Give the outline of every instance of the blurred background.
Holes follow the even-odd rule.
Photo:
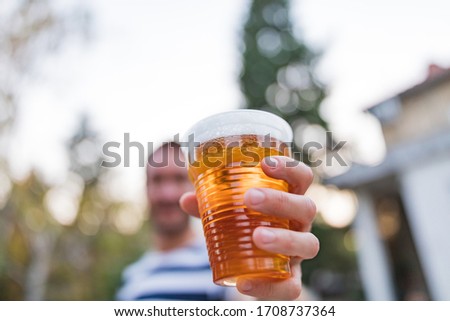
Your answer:
[[[116,151],[123,156],[125,132],[131,140],[148,146],[172,139],[202,117],[237,108],[258,108],[283,116],[295,130],[294,146],[308,163],[322,162],[314,168],[317,178],[309,192],[320,210],[313,229],[321,242],[319,257],[303,263],[303,281],[313,294],[324,300],[450,300],[450,233],[450,44],[449,3],[444,0],[395,1],[315,0],[143,1],[10,0],[0,2],[0,300],[113,300],[123,268],[151,247],[145,197],[145,170],[139,166],[139,149],[131,150],[130,166],[101,168],[103,143],[113,141],[122,144]],[[319,141],[326,149],[304,149],[306,142]]]

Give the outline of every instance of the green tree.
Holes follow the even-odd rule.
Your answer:
[[[112,299],[119,282],[119,275],[124,266],[136,258],[147,245],[147,232],[136,233],[145,219],[142,209],[123,201],[115,199],[108,194],[111,173],[99,166],[102,156],[99,152],[101,148],[98,136],[90,127],[86,117],[81,119],[79,127],[67,144],[67,155],[71,162],[63,183],[53,186],[47,185],[33,169],[23,180],[14,179],[9,171],[7,156],[8,144],[12,136],[17,110],[21,108],[21,94],[27,90],[26,82],[32,82],[35,75],[43,72],[36,62],[53,53],[67,42],[71,36],[83,35],[84,40],[89,34],[89,14],[82,8],[75,6],[58,7],[53,0],[23,0],[0,2],[0,300],[97,300]]]
[[[266,110],[281,116],[291,123],[299,119],[326,127],[326,123],[319,114],[319,106],[325,95],[323,86],[319,83],[314,75],[313,70],[317,55],[295,36],[289,15],[289,0],[258,0],[251,3],[249,14],[244,27],[242,56],[243,64],[240,80],[241,90],[244,95],[246,108]]]
[[[67,144],[67,152],[72,164],[64,182],[55,186],[45,185],[33,171],[24,181],[10,180],[4,173],[0,174],[9,184],[7,193],[0,195],[0,289],[0,300],[29,300],[98,300],[113,299],[120,280],[120,273],[127,264],[134,260],[146,249],[148,241],[146,229],[139,229],[145,221],[143,209],[126,202],[114,199],[107,193],[110,171],[99,166],[102,159],[100,145],[97,134],[89,127],[86,117],[81,120],[79,128]]]
[[[24,90],[23,80],[27,76],[35,74],[38,70],[36,62],[47,54],[56,52],[72,36],[80,36],[84,39],[89,39],[90,21],[90,16],[88,11],[82,7],[76,6],[69,6],[64,10],[56,10],[52,0],[22,0],[20,1],[8,1],[0,3],[0,135],[4,136],[7,130],[11,128],[20,102],[20,92]]]
[[[48,201],[55,201],[57,205],[68,194],[72,193],[75,207],[72,217],[68,219],[62,216],[64,209],[53,206],[53,216],[60,216],[60,223],[64,225],[64,230],[53,253],[52,262],[53,269],[48,281],[48,288],[46,298],[56,300],[64,299],[69,300],[79,299],[86,300],[96,300],[113,299],[120,282],[120,274],[125,266],[133,260],[146,249],[148,236],[144,229],[138,230],[144,221],[145,216],[142,209],[122,200],[117,200],[110,196],[107,192],[111,171],[100,166],[102,161],[101,146],[97,133],[91,128],[87,117],[82,117],[78,129],[67,143],[67,150],[71,164],[67,183],[52,189],[55,193]]]
[[[4,299],[27,299],[38,300],[44,297],[47,278],[51,268],[50,259],[61,228],[52,219],[43,205],[46,193],[49,189],[33,171],[27,178],[19,182],[13,180],[10,176],[7,160],[7,153],[16,115],[21,103],[21,93],[26,90],[26,82],[33,78],[38,69],[36,62],[46,55],[59,49],[70,35],[87,34],[88,12],[79,7],[70,7],[64,10],[56,10],[53,2],[49,0],[26,0],[22,1],[9,1],[0,3],[0,174],[1,178],[0,185],[0,253],[0,288],[7,290],[0,292],[0,297]]]

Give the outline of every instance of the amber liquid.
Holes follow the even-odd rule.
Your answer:
[[[249,188],[256,187],[271,188],[284,191],[289,190],[286,182],[268,177],[261,169],[260,162],[265,156],[284,155],[290,155],[289,149],[279,141],[272,139],[268,142],[262,136],[248,135],[224,137],[207,142],[196,148],[193,159],[190,159],[189,174],[195,184],[197,197],[213,275],[213,280],[216,284],[235,287],[238,277],[244,277],[286,278],[290,276],[289,257],[284,255],[271,253],[258,249],[251,239],[255,227],[262,226],[284,228],[289,228],[288,220],[266,215],[249,209],[244,204],[244,194]]]

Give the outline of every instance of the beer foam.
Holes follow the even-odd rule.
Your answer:
[[[187,131],[184,137],[184,142],[192,141],[200,143],[226,136],[239,135],[258,135],[263,136],[268,135],[283,142],[291,142],[293,137],[292,129],[286,121],[277,115],[267,112],[256,110],[244,109],[246,110],[236,110],[213,115],[203,119],[198,122]]]

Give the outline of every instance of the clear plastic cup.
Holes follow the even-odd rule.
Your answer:
[[[256,247],[252,240],[252,233],[257,226],[289,228],[289,220],[267,215],[251,210],[244,205],[244,193],[252,187],[271,188],[287,192],[288,188],[287,182],[268,177],[261,169],[260,162],[264,157],[278,155],[291,156],[290,144],[292,140],[292,130],[288,123],[278,116],[267,112],[252,110],[236,110],[211,116],[196,123],[185,135],[184,141],[189,143],[185,150],[189,164],[189,175],[195,186],[199,207],[214,283],[226,286],[235,286],[239,277],[258,277],[283,279],[290,277],[289,256],[267,252]]]

